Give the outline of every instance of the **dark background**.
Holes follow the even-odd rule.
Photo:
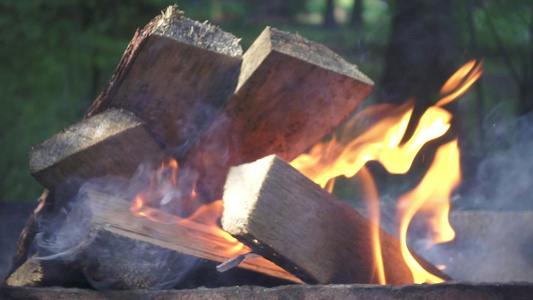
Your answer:
[[[0,148],[0,201],[34,202],[43,189],[31,177],[26,154],[30,146],[42,142],[64,128],[81,120],[85,111],[105,86],[136,28],[142,27],[168,5],[177,3],[187,17],[201,21],[208,20],[242,39],[242,46],[245,51],[266,25],[296,33],[324,44],[354,64],[376,82],[376,88],[364,105],[379,102],[399,103],[416,96],[417,112],[437,102],[438,89],[458,67],[473,58],[483,58],[485,72],[479,83],[451,107],[456,115],[453,132],[459,136],[462,153],[464,185],[461,189],[462,201],[456,201],[458,207],[471,208],[518,209],[533,208],[532,194],[533,162],[529,154],[529,143],[533,126],[529,112],[533,109],[533,7],[530,0],[453,1],[449,0],[299,0],[292,1],[236,0],[171,1],[155,0],[81,1],[63,0],[5,0],[0,3]],[[387,186],[400,186],[399,193],[412,186],[399,177],[383,178]],[[337,191],[342,198],[347,198],[350,190],[341,186]],[[513,186],[512,196],[500,186]],[[373,168],[377,175],[382,173],[378,166]]]

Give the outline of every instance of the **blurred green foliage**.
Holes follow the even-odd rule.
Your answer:
[[[0,201],[34,201],[43,189],[30,177],[26,154],[30,146],[42,142],[64,128],[81,120],[85,111],[106,84],[136,28],[142,27],[167,6],[176,2],[188,17],[202,21],[209,20],[241,38],[245,50],[266,25],[297,33],[309,39],[323,43],[353,63],[378,83],[382,71],[383,57],[390,32],[390,20],[394,12],[391,0],[364,0],[363,28],[356,30],[348,26],[352,0],[337,0],[335,13],[339,27],[327,29],[321,26],[325,0],[268,1],[252,0],[190,0],[186,1],[142,0],[138,1],[124,0],[111,1],[97,0],[78,1],[58,0],[5,0],[0,3],[0,90],[2,97],[0,104]],[[457,2],[464,61],[475,56],[486,57],[486,73],[483,79],[487,114],[503,102],[509,114],[514,113],[518,96],[510,68],[495,40],[495,34],[486,23],[488,19],[493,22],[509,56],[513,68],[522,76],[529,70],[523,65],[531,64],[531,8],[526,0],[513,1],[487,0],[482,3],[477,1]],[[476,112],[473,95],[469,94],[464,101],[460,116],[471,130],[465,133],[475,139],[477,124],[473,116]],[[478,53],[472,53],[465,14],[469,13],[465,3],[472,3]]]

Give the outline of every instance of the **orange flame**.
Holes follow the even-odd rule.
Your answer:
[[[483,72],[481,68],[483,63],[481,60],[479,63],[475,60],[471,60],[463,66],[451,76],[443,86],[440,91],[441,94],[445,94],[449,93],[449,95],[439,100],[436,106],[441,106],[445,105],[449,103],[466,92],[471,85],[480,78]]]
[[[377,123],[369,128],[361,135],[346,145],[341,142],[337,142],[337,138],[333,137],[329,143],[316,145],[310,150],[309,154],[302,154],[290,163],[292,166],[324,188],[330,179],[343,175],[346,177],[353,177],[369,160],[376,160],[381,156],[383,152],[390,151],[398,146],[405,132],[413,110],[413,102],[408,102],[400,107],[394,108],[390,105],[380,105],[368,108],[357,115],[351,123],[353,127],[357,126],[359,121],[384,112],[386,114]]]
[[[387,104],[381,104],[363,110],[348,123],[340,137],[333,137],[329,142],[315,145],[307,154],[302,154],[290,164],[322,187],[331,188],[333,179],[339,176],[351,177],[359,172],[363,180],[363,189],[367,197],[370,221],[377,225],[371,227],[375,259],[375,269],[378,275],[378,282],[385,283],[379,236],[379,208],[378,197],[372,177],[364,167],[367,162],[373,160],[378,161],[392,174],[404,174],[410,169],[414,159],[422,147],[429,141],[445,135],[451,125],[452,114],[440,107],[449,103],[464,93],[482,74],[481,63],[472,60],[459,69],[442,87],[441,94],[447,94],[434,106],[427,109],[422,116],[412,136],[407,142],[400,144],[404,136],[413,111],[414,101],[409,101],[398,107]],[[459,182],[459,154],[456,142],[440,148],[432,167],[421,184],[416,190],[402,197],[399,204],[401,209],[400,236],[404,258],[413,273],[414,282],[439,282],[441,279],[429,273],[421,273],[421,267],[409,253],[406,243],[407,228],[414,214],[419,211],[433,216],[428,220],[431,224],[435,244],[454,239],[454,232],[448,222],[449,202],[450,193]],[[358,127],[378,118],[356,138],[350,141],[346,141],[347,132],[357,131]],[[446,174],[447,178],[439,181],[434,174]],[[413,195],[416,200],[407,201],[407,195]],[[401,206],[408,204],[413,206],[408,209]]]
[[[220,228],[218,221],[222,214],[223,210],[223,201],[219,200],[209,204],[201,205],[196,211],[186,218],[179,218],[175,216],[171,216],[170,220],[166,220],[169,215],[162,213],[158,210],[147,206],[147,198],[156,198],[157,204],[168,202],[177,199],[167,199],[175,194],[184,197],[180,192],[171,193],[178,190],[178,171],[179,167],[176,159],[170,159],[168,163],[162,162],[160,168],[153,173],[150,180],[150,186],[135,197],[130,209],[133,215],[145,217],[152,221],[162,223],[174,223],[188,227],[201,227],[207,232],[226,240],[229,247],[222,250],[229,255],[238,255],[244,253],[250,252],[251,250],[228,233]],[[196,197],[195,182],[191,191],[185,197],[187,198],[185,202],[192,202]]]

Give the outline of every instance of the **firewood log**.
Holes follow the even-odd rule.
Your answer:
[[[130,113],[122,110],[113,109],[87,119],[57,134],[48,140],[31,148],[29,152],[29,161],[31,174],[44,186],[54,193],[60,184],[75,194],[80,184],[89,179],[109,175],[118,175],[129,177],[135,172],[140,164],[162,160],[164,146],[154,136],[146,124]]]
[[[60,249],[59,253],[50,252],[46,240],[36,239],[33,245],[45,245],[35,247],[35,257],[42,260],[28,260],[14,270],[5,283],[14,286],[46,286],[63,280],[68,284],[77,284],[80,280],[70,281],[72,278],[61,278],[58,274],[61,270],[75,274],[82,272],[86,275],[93,286],[120,289],[131,289],[161,287],[162,284],[177,284],[172,281],[193,271],[200,259],[222,263],[229,259],[251,251],[234,241],[230,241],[215,233],[211,227],[168,214],[151,208],[146,214],[152,219],[156,218],[160,221],[154,221],[142,216],[135,215],[130,211],[131,203],[114,196],[83,187],[77,197],[64,221],[53,226],[54,232],[44,232],[44,236],[50,235],[52,243],[69,246]],[[238,267],[289,281],[302,283],[299,279],[276,265],[259,256],[242,262]],[[39,249],[44,249],[42,254]]]
[[[239,41],[235,36],[207,23],[202,23],[186,18],[176,7],[171,6],[161,15],[155,18],[142,29],[137,31],[126,50],[108,86],[88,110],[87,117],[113,107],[126,109],[147,123],[166,145],[178,155],[191,145],[232,95],[237,84],[242,52]]]
[[[220,199],[228,167],[253,161],[267,155],[275,153],[285,160],[292,160],[331,132],[353,112],[368,95],[373,87],[373,82],[353,65],[349,63],[321,44],[310,41],[302,37],[267,27],[244,54],[238,87],[232,98],[195,145],[191,149],[185,160],[188,164],[192,164],[204,174],[198,186],[200,193],[206,194],[207,199],[215,200]]]
[[[99,231],[117,237],[123,237],[168,249],[187,255],[219,262],[224,262],[229,259],[249,251],[244,248],[239,250],[231,250],[240,247],[235,244],[214,233],[212,228],[205,225],[189,221],[151,208],[150,216],[158,218],[161,222],[156,222],[144,217],[133,215],[130,211],[131,203],[111,196],[93,191],[87,191],[85,197],[91,212],[91,224]],[[272,276],[296,282],[302,282],[282,269],[261,257],[244,260],[240,267],[259,272]]]
[[[272,155],[253,162],[231,168],[226,182],[223,200],[225,208],[222,219],[222,225],[224,229],[259,254],[277,264],[308,283],[376,283],[374,276],[376,270],[373,257],[370,230],[372,223],[347,204],[321,188],[278,157]],[[412,275],[401,254],[399,240],[381,230],[380,234],[386,282],[395,285],[413,283]],[[426,261],[417,256],[418,261],[431,272],[445,279],[450,278]]]

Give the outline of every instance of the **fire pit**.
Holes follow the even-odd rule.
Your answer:
[[[440,101],[425,111],[409,138],[405,135],[415,106],[411,100],[400,106],[385,104],[368,107],[345,122],[372,90],[373,82],[366,75],[324,46],[296,35],[267,27],[243,56],[237,38],[211,25],[187,19],[173,6],[135,33],[108,86],[91,107],[85,119],[30,150],[30,167],[32,174],[46,189],[19,240],[14,265],[1,292],[7,298],[38,298],[99,299],[110,297],[242,299],[325,298],[382,299],[386,298],[477,299],[521,298],[533,292],[531,283],[483,284],[447,283],[458,273],[462,280],[491,279],[454,269],[453,245],[461,245],[464,232],[487,221],[481,214],[455,215],[458,238],[448,220],[451,194],[460,182],[459,151],[456,138],[445,139],[453,116],[445,107],[461,95],[482,75],[482,63],[473,59],[458,70],[442,87]],[[365,163],[376,160],[391,174],[407,174],[421,149],[436,139],[442,139],[429,159],[433,161],[416,188],[399,197],[395,224],[382,219],[375,181]],[[363,214],[331,194],[336,178],[358,176],[367,206]],[[416,252],[409,248],[407,231],[413,220],[426,230],[427,241]],[[533,275],[526,262],[524,269],[504,278],[519,281],[533,281]],[[320,142],[344,122],[343,131]],[[511,217],[531,221],[530,213]],[[90,287],[105,291],[64,287]],[[515,252],[521,253],[523,245],[516,245]],[[177,288],[166,291],[143,290]]]

